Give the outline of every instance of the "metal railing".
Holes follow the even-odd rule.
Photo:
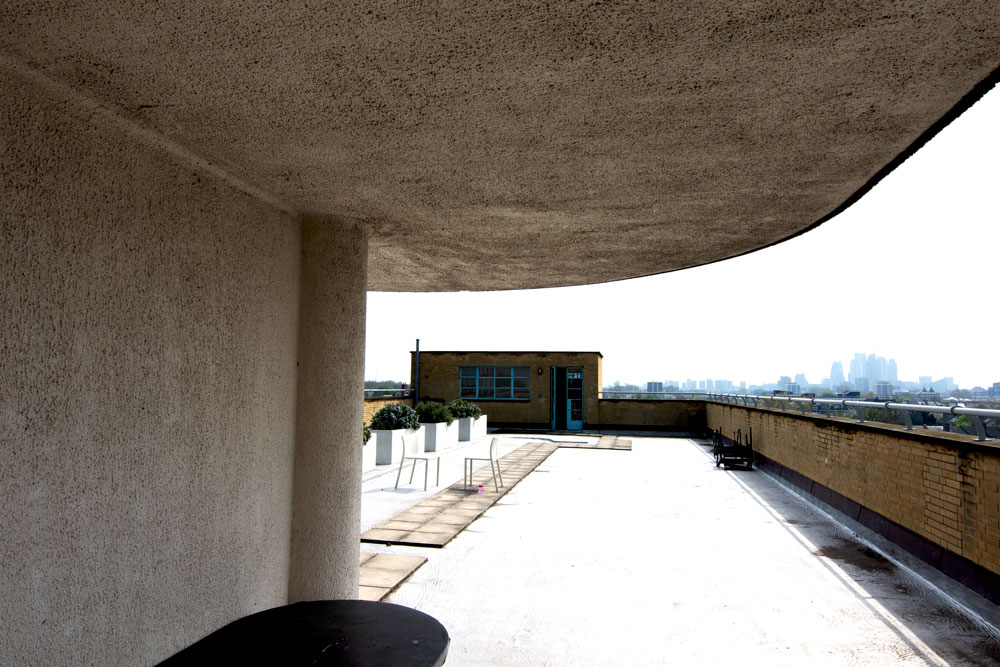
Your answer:
[[[703,399],[708,397],[708,393],[704,391],[659,392],[654,392],[638,390],[606,391],[598,392],[598,398],[633,398],[653,400],[682,400]]]
[[[905,430],[912,430],[913,426],[910,412],[926,412],[954,416],[966,415],[977,433],[977,441],[988,441],[983,419],[1000,420],[1000,410],[977,408],[970,408],[962,406],[944,406],[845,399],[815,398],[792,396],[747,395],[708,393],[707,398],[731,403],[748,405],[752,402],[754,407],[758,407],[758,403],[764,401],[776,403],[784,411],[787,405],[798,404],[802,414],[806,414],[807,405],[812,412],[816,412],[815,407],[819,406],[825,409],[826,416],[830,417],[834,406],[839,406],[842,411],[853,407],[859,423],[865,422],[865,409],[881,409],[898,411],[905,417]]]
[[[410,389],[384,388],[372,388],[363,390],[365,398],[408,398],[412,395]]]

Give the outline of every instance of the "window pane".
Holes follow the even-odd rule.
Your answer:
[[[513,398],[518,399],[526,399],[530,398],[529,389],[527,388],[515,388],[513,391]]]
[[[494,396],[498,399],[511,399],[511,392],[510,388],[497,388]]]
[[[493,389],[495,380],[492,378],[484,378],[480,377],[479,380],[479,385],[480,389],[485,388],[483,387]]]
[[[507,366],[497,367],[496,366],[495,371],[496,377],[511,377],[511,367]]]
[[[513,373],[514,377],[529,377],[530,373],[530,366],[518,366],[513,368]]]
[[[476,377],[462,377],[461,380],[460,386],[464,388],[467,387],[476,387]]]
[[[461,398],[476,398],[476,391],[474,387],[463,387],[461,390]]]
[[[516,388],[525,388],[529,387],[529,378],[515,378],[513,381],[513,386]]]
[[[480,388],[479,393],[479,398],[493,398],[494,394],[493,388]]]
[[[495,368],[487,366],[480,366],[479,369],[479,375],[482,377],[493,377],[495,374]]]
[[[472,377],[476,376],[477,367],[471,366],[460,366],[460,376],[472,376]]]

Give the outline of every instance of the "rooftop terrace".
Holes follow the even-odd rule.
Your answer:
[[[425,556],[428,561],[386,599],[430,613],[447,627],[452,637],[448,665],[769,664],[841,664],[991,665],[1000,660],[1000,634],[982,615],[996,623],[995,604],[972,609],[955,603],[958,588],[856,525],[848,526],[801,498],[765,471],[728,471],[714,466],[707,440],[631,436],[632,451],[557,450],[442,549],[364,544],[362,551]],[[422,483],[406,484],[408,472],[395,491],[396,466],[367,474],[363,492],[362,532],[436,494],[460,477],[460,460],[476,442],[445,453],[440,487],[423,492]],[[541,440],[532,436],[505,436],[503,453]],[[567,440],[597,442],[593,436],[546,436],[540,441]]]

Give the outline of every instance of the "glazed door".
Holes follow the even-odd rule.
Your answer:
[[[581,430],[583,426],[583,367],[550,367],[551,385],[551,428],[556,431],[565,430]]]
[[[583,427],[583,367],[571,367],[567,368],[566,379],[566,428],[569,430],[581,430]]]

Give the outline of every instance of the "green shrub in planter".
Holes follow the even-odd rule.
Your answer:
[[[419,427],[419,420],[416,412],[410,407],[401,403],[395,403],[383,407],[376,412],[371,421],[371,429],[378,430],[415,429]]]
[[[462,399],[455,399],[448,404],[448,409],[455,418],[469,418],[478,419],[482,414],[482,409],[477,405]]]
[[[454,421],[454,417],[447,407],[443,403],[436,401],[426,401],[418,404],[416,411],[418,415],[420,423],[435,423],[444,422],[450,425]]]
[[[363,446],[367,444],[371,437],[371,429],[367,426],[363,426]]]

